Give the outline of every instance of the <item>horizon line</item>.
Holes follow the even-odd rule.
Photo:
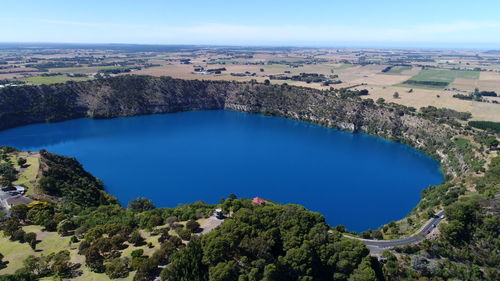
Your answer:
[[[280,44],[278,43],[240,44],[236,43],[230,44],[187,43],[159,43],[103,42],[77,42],[55,41],[0,41],[0,45],[17,44],[21,45],[38,44],[44,44],[48,45],[52,44],[71,45],[99,45],[103,46],[107,45],[124,46],[170,46],[203,47],[236,48],[242,48],[246,47],[255,48],[296,48],[319,49],[325,48],[328,49],[336,48],[345,49],[351,48],[370,49],[412,49],[459,50],[500,50],[500,46],[496,47],[485,46],[490,44],[495,45],[495,43],[475,43],[441,42],[365,42],[353,42],[321,43],[315,44],[312,42]],[[466,45],[454,47],[444,45]]]

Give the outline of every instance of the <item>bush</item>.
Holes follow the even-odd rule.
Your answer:
[[[200,227],[200,225],[197,221],[193,220],[189,220],[186,224],[186,228],[192,233],[198,232]]]
[[[25,234],[26,234],[24,230],[20,229],[19,229],[15,231],[11,237],[11,240],[16,241],[20,241],[18,242],[23,243],[25,242],[24,237],[25,239]]]
[[[131,257],[134,258],[135,258],[143,256],[144,250],[142,249],[137,249],[131,252]]]
[[[189,241],[191,237],[191,232],[189,230],[185,229],[178,229],[177,232],[179,236],[182,240]]]
[[[154,209],[155,207],[151,200],[150,200],[146,198],[137,198],[132,200],[131,200],[128,205],[128,208],[134,211],[139,212],[143,212],[145,211]]]
[[[24,237],[24,241],[29,244],[32,249],[34,250],[36,248],[36,244],[37,238],[36,233],[32,232],[28,232],[30,233],[25,233]]]
[[[62,236],[67,236],[72,229],[74,229],[74,225],[72,221],[67,219],[60,221],[59,224],[57,226],[57,232]]]
[[[136,230],[132,232],[128,241],[134,245],[135,246],[139,246],[143,244],[144,244],[144,239],[141,235],[138,230]]]

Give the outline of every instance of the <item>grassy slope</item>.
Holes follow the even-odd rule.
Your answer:
[[[21,152],[17,154],[12,154],[11,158],[13,163],[15,163],[15,168],[19,170],[21,168],[17,164],[17,160],[21,157],[27,159],[27,167],[18,175],[18,179],[12,184],[16,185],[20,185],[28,187],[27,194],[28,196],[32,194],[34,187],[34,182],[36,181],[36,177],[38,173],[39,167],[39,154],[29,154],[26,152]]]
[[[69,237],[61,237],[55,232],[43,232],[41,226],[32,225],[28,226],[24,226],[23,230],[27,232],[33,232],[37,234],[37,239],[41,241],[37,245],[37,251],[33,251],[27,243],[12,242],[2,234],[0,234],[0,251],[5,257],[4,259],[10,262],[5,269],[0,270],[0,274],[6,274],[13,273],[18,269],[22,267],[22,263],[25,258],[30,255],[34,255],[39,256],[43,253],[45,255],[67,249],[74,253],[73,247],[69,247]]]

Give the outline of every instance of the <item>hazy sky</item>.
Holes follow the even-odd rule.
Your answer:
[[[108,43],[188,44],[243,45],[293,45],[316,46],[361,45],[460,47],[500,47],[500,0],[414,0],[410,1],[402,0],[320,0],[316,1],[274,0],[258,1],[238,0],[225,1],[215,0],[181,0],[175,1],[161,0],[42,0],[0,0],[0,42],[73,42]]]

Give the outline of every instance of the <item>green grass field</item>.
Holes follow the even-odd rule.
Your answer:
[[[58,75],[54,76],[36,76],[23,79],[21,80],[30,83],[42,85],[46,85],[60,83],[64,83],[68,81],[84,81],[89,80],[92,78],[84,77],[70,77],[62,75]]]
[[[433,89],[442,89],[454,81],[455,79],[460,78],[476,80],[479,79],[480,71],[463,71],[459,70],[437,69],[423,69],[416,75],[410,78],[408,81],[415,81],[411,84],[402,83],[394,85],[394,86],[410,88]],[[444,84],[442,85],[432,85],[418,84],[418,82],[436,82]]]
[[[339,66],[334,66],[333,69],[336,70],[341,70],[353,67],[355,65],[351,64],[343,64]]]
[[[8,261],[7,267],[1,270],[0,271],[0,275],[5,274],[11,274],[23,267],[23,261],[30,255],[40,256],[41,254],[46,255],[63,250],[70,250],[71,262],[83,264],[81,265],[82,275],[71,280],[82,281],[92,280],[97,281],[106,281],[111,279],[106,274],[102,273],[95,273],[90,271],[84,264],[85,260],[84,256],[77,254],[78,244],[70,244],[70,236],[62,237],[55,232],[43,232],[41,226],[29,225],[22,228],[27,232],[35,232],[40,241],[37,245],[37,251],[33,251],[27,243],[22,243],[11,241],[0,232],[0,251],[4,256],[4,261]],[[132,272],[127,278],[119,279],[125,281],[131,281],[135,272]],[[43,278],[40,280],[54,280],[53,276]],[[147,249],[148,254],[152,253],[154,249]],[[134,247],[129,250],[128,255],[130,257],[130,251],[137,248]],[[152,237],[146,241],[154,242]]]
[[[302,57],[298,57],[288,56],[286,57],[274,57],[270,59],[267,59],[267,61],[272,61],[276,62],[277,61],[291,63],[298,62],[302,62],[306,60],[306,59]]]
[[[97,71],[103,67],[76,67],[74,68],[57,68],[49,69],[50,72],[65,73],[78,73],[83,74],[94,73],[99,72]]]
[[[127,65],[125,66],[119,66],[111,67],[99,68],[99,71],[103,71],[120,70],[125,70],[130,68],[134,66],[130,65]]]
[[[412,68],[408,66],[394,66],[388,71],[384,73],[387,74],[400,74],[404,71],[410,70]]]
[[[29,225],[31,226],[24,226],[23,230],[27,232],[33,232],[37,234],[37,239],[41,240],[41,242],[37,244],[37,250],[43,250],[41,251],[33,251],[28,244],[11,241],[1,233],[0,236],[0,252],[5,256],[4,260],[8,261],[7,268],[0,270],[0,274],[7,274],[14,273],[15,271],[23,266],[23,262],[26,257],[30,255],[34,255],[38,256],[42,254],[47,255],[53,252],[58,252],[65,249],[70,250],[69,237],[61,237],[55,232],[43,232],[41,226]]]
[[[32,184],[36,181],[36,177],[38,173],[39,167],[39,159],[38,155],[32,155],[28,156],[28,153],[22,152],[17,155],[13,155],[11,158],[13,163],[15,163],[15,169],[21,169],[17,164],[18,157],[21,157],[27,159],[27,167],[18,175],[18,179],[12,184],[16,185],[20,185],[28,187],[27,194],[29,196],[33,194],[34,184]]]
[[[445,82],[452,83],[456,78],[475,79],[479,79],[480,71],[462,71],[458,70],[436,69],[423,69],[416,75],[410,78],[410,80],[419,81],[432,81]]]

